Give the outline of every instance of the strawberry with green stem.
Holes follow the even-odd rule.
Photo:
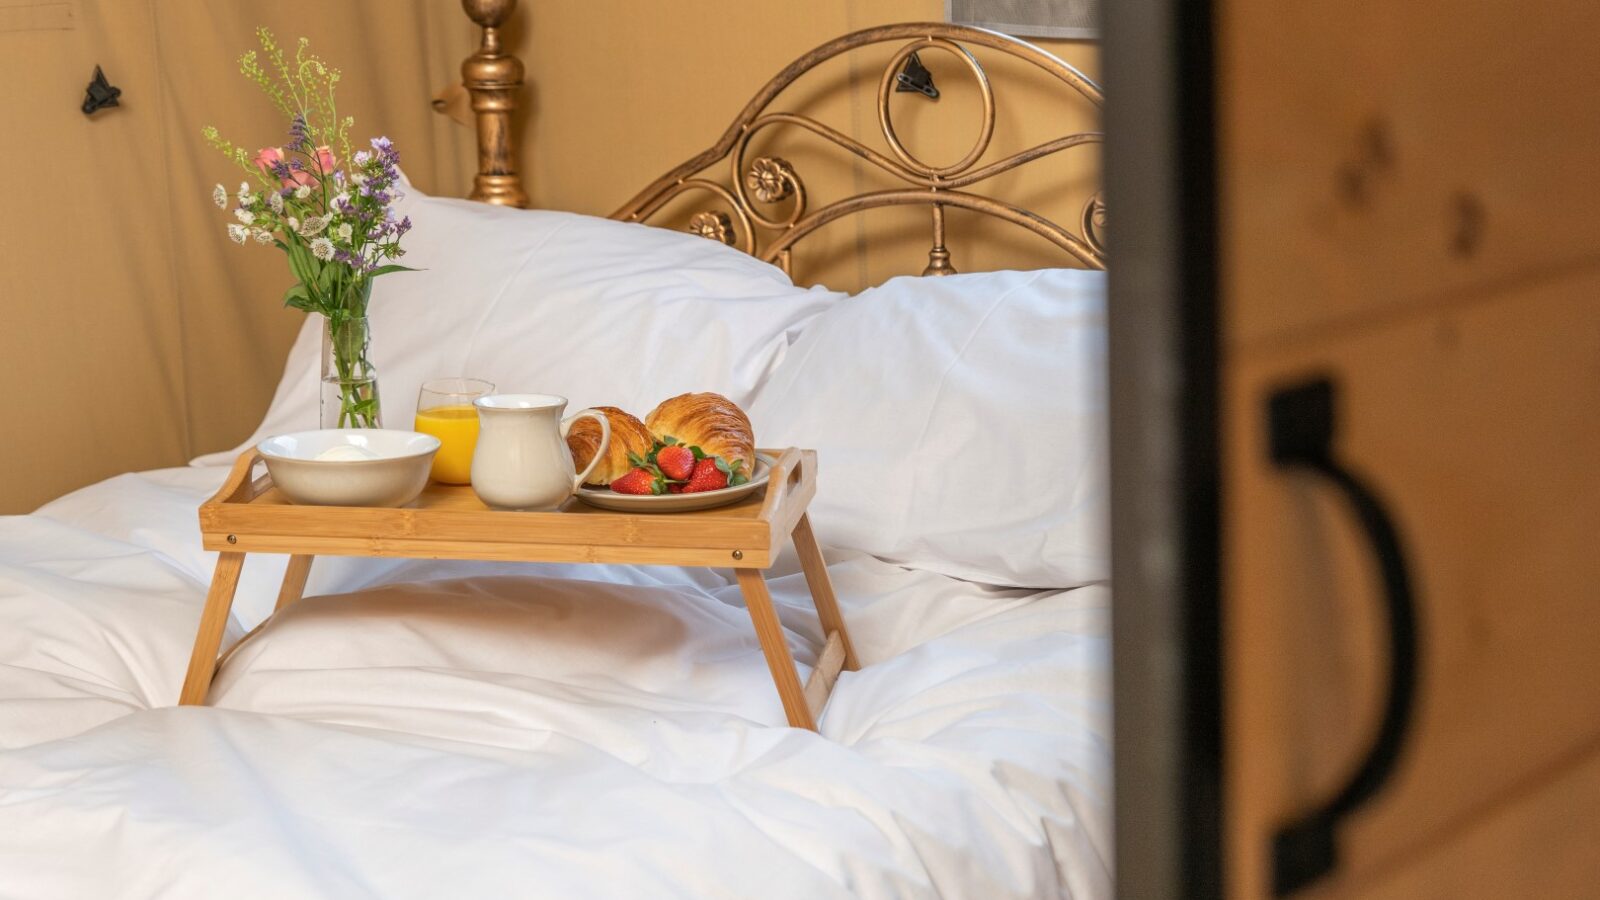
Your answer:
[[[667,482],[656,468],[635,454],[629,453],[629,460],[635,467],[628,472],[610,482],[610,489],[618,493],[641,495],[659,495],[667,492]]]
[[[682,493],[695,493],[720,489],[745,483],[749,479],[743,472],[743,461],[737,461],[731,466],[720,457],[701,454],[698,458],[693,471]]]
[[[651,455],[657,467],[665,477],[673,481],[687,481],[692,474],[697,458],[691,448],[677,442],[675,438],[668,436],[663,438]]]

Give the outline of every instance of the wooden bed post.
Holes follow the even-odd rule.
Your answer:
[[[515,56],[501,52],[499,29],[515,8],[517,0],[462,0],[462,5],[468,16],[484,30],[481,45],[462,65],[463,84],[471,97],[471,106],[476,118],[478,154],[478,169],[470,199],[494,204],[523,207],[528,199],[514,164],[514,142],[511,135],[511,120],[524,74],[523,63]]]

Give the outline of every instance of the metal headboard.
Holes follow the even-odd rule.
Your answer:
[[[793,246],[829,222],[871,209],[911,205],[930,207],[932,236],[925,276],[954,273],[945,233],[945,208],[966,209],[1016,225],[1055,244],[1082,267],[1104,269],[1103,235],[1107,214],[1102,194],[1096,192],[1085,202],[1075,231],[1043,216],[973,189],[995,176],[1070,148],[1101,143],[1101,132],[1067,133],[981,166],[995,129],[996,102],[989,76],[969,47],[987,48],[1025,61],[1056,79],[1098,108],[1104,100],[1100,88],[1072,66],[1031,44],[985,29],[937,23],[907,23],[864,29],[827,42],[788,65],[756,93],[715,144],[663,175],[611,215],[615,219],[645,223],[678,196],[697,191],[715,204],[693,214],[688,230],[723,242],[791,271]],[[975,81],[983,104],[978,139],[963,159],[944,167],[927,164],[908,149],[897,135],[890,111],[890,98],[912,55],[930,50],[955,55]],[[472,198],[518,206],[526,200],[514,168],[509,123],[514,91],[521,81],[521,63],[500,52],[496,30],[515,0],[463,0],[468,12],[485,30],[484,45],[462,66],[478,122],[480,166]],[[859,47],[903,41],[885,66],[878,83],[877,117],[888,154],[878,151],[810,116],[767,109],[783,90],[821,63]],[[855,194],[811,209],[805,183],[795,168],[779,156],[763,155],[747,161],[748,149],[756,134],[779,128],[806,132],[856,156],[894,177],[905,186]],[[728,165],[723,179],[715,174],[719,162]]]

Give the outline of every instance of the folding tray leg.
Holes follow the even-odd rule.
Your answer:
[[[219,557],[202,614],[186,676],[179,698],[179,705],[201,705],[206,698],[217,663],[217,653],[235,594],[245,556],[242,552],[221,552]]]
[[[802,513],[792,533],[792,537],[825,637],[836,634],[843,649],[843,669],[856,672],[860,666],[844,623],[824,560],[809,523],[808,514]]]
[[[789,723],[793,727],[816,730],[815,719],[798,676],[798,672],[788,647],[761,570],[755,569],[736,569],[736,575]]]
[[[291,555],[274,609],[275,613],[302,598],[314,555]]]

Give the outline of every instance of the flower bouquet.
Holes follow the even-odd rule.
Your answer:
[[[217,207],[232,210],[235,220],[226,229],[234,243],[272,245],[285,252],[296,283],[284,293],[285,305],[324,316],[321,406],[322,428],[381,427],[377,374],[368,357],[370,338],[367,310],[374,278],[409,268],[388,262],[403,255],[400,240],[412,226],[408,218],[398,217],[392,205],[403,196],[398,188],[398,153],[387,137],[372,138],[371,149],[352,153],[348,136],[354,119],[337,116],[334,95],[341,73],[310,52],[307,39],[300,39],[292,63],[265,27],[257,30],[263,53],[249,51],[240,58],[241,73],[258,84],[290,121],[286,144],[251,153],[220,137],[215,127],[206,127],[202,135],[252,176],[232,195],[219,183],[212,195]]]

